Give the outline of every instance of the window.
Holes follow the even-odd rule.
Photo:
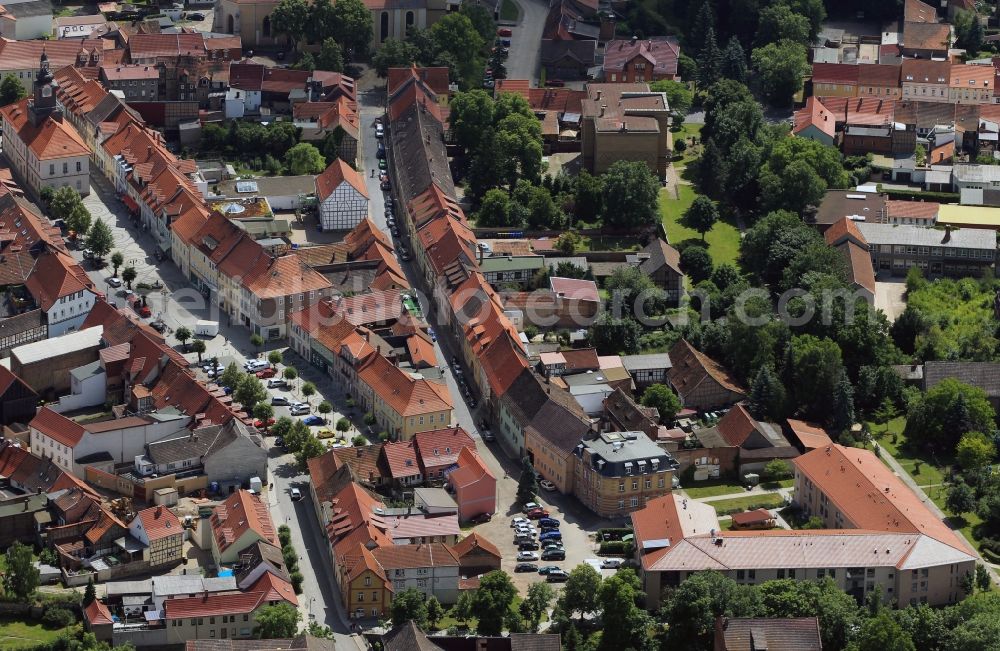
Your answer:
[[[64,162],[63,165],[63,174],[67,174],[69,170],[68,169],[68,163]]]
[[[81,172],[82,170],[82,163],[79,161],[77,161],[76,164],[76,170],[77,172]]]
[[[371,584],[371,578],[370,576],[366,576],[364,582],[365,586],[370,586]]]
[[[378,601],[378,594],[376,591],[372,591],[372,601]]]
[[[650,479],[646,479],[645,482],[645,489],[651,489],[652,485],[652,480]]]
[[[618,507],[619,509],[623,509],[624,507],[624,500],[619,500],[618,503]]]
[[[630,506],[634,508],[638,506],[638,498],[633,496],[630,500]]]
[[[50,175],[54,175],[55,173],[55,166],[54,164],[50,164],[49,167],[49,173]]]
[[[364,602],[364,592],[358,592],[357,599],[358,602]]]
[[[638,488],[639,484],[637,480],[634,480],[632,483],[632,490],[638,490]]]
[[[624,481],[620,481],[619,484],[619,492],[624,492],[625,490],[625,485]]]

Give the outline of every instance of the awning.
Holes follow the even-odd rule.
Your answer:
[[[135,212],[139,212],[139,207],[135,200],[128,194],[124,195],[122,200],[125,205],[130,211]]]

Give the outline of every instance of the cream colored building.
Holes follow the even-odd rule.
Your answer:
[[[244,47],[271,47],[287,44],[287,38],[275,32],[271,24],[271,14],[279,0],[221,0],[215,4],[215,18],[214,25],[216,31],[240,36]]]

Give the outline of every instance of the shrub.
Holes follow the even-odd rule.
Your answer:
[[[632,555],[633,551],[633,544],[628,541],[619,541],[610,541],[602,542],[599,547],[598,555],[604,555],[623,556],[628,557]]]
[[[301,572],[295,571],[290,574],[290,578],[295,594],[302,594],[302,584],[304,580],[304,576]]]
[[[42,617],[42,623],[49,628],[64,628],[72,625],[76,622],[76,618],[72,611],[65,608],[51,606],[46,608]]]
[[[383,442],[387,442],[389,439],[389,433],[384,431],[379,433],[379,440]]]
[[[352,445],[357,446],[362,446],[366,445],[367,441],[362,435],[357,435],[352,438]]]
[[[282,552],[283,558],[286,568],[289,572],[294,572],[297,568],[298,555],[295,549],[290,543],[282,547]]]
[[[278,537],[282,548],[291,547],[291,532],[287,528],[284,530],[279,530]]]
[[[364,417],[364,423],[369,426],[374,425],[376,421],[376,416],[371,412],[367,412]]]

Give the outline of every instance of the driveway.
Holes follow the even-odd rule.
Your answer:
[[[904,279],[895,279],[888,277],[884,280],[876,280],[875,307],[883,311],[886,315],[890,322],[895,321],[898,316],[906,309],[906,302],[905,298],[906,286]]]
[[[548,3],[537,0],[514,0],[520,10],[520,19],[518,24],[511,27],[512,33],[509,57],[506,65],[508,78],[513,79],[526,79],[532,81],[535,86],[539,78],[540,51],[543,28],[548,11]]]

